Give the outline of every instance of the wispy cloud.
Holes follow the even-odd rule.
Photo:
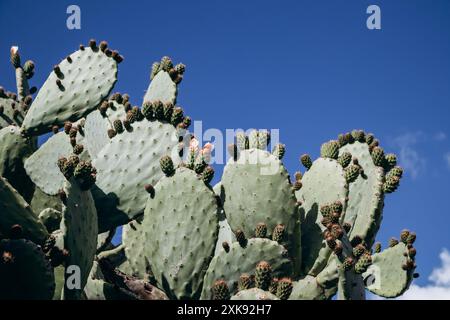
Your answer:
[[[447,135],[443,132],[439,132],[434,135],[434,140],[439,142],[443,141],[447,139]]]
[[[399,162],[404,168],[406,172],[410,174],[413,179],[417,178],[421,172],[425,169],[426,163],[425,159],[419,152],[417,148],[417,144],[424,139],[424,134],[421,132],[409,132],[396,137],[393,140],[393,145],[399,149]]]
[[[447,152],[444,156],[444,160],[445,160],[448,167],[450,170],[450,152]]]
[[[407,292],[397,299],[406,300],[450,300],[450,253],[447,249],[443,249],[440,254],[441,266],[433,270],[428,279],[430,282],[430,284],[425,286],[412,285]]]

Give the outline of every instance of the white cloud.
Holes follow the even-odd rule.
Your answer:
[[[441,142],[439,141],[443,141],[446,140],[447,136],[444,132],[439,132],[435,134],[434,139],[435,140]]]
[[[421,172],[425,169],[426,162],[424,157],[419,153],[416,147],[419,141],[423,139],[423,132],[416,132],[412,133],[410,132],[399,136],[393,139],[393,143],[399,150],[398,156],[399,158],[399,163],[405,170],[405,172],[410,174],[413,179],[417,178]]]
[[[444,156],[444,158],[449,169],[450,169],[450,152],[447,152]]]
[[[410,287],[408,291],[407,291],[400,297],[397,299],[406,300],[450,300],[450,254],[447,249],[443,249],[440,254],[441,266],[433,270],[428,279],[430,282],[430,284],[425,286],[420,286],[413,284]]]

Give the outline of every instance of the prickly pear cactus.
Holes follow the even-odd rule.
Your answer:
[[[2,239],[0,243],[0,300],[48,300],[52,298],[54,293],[55,287],[53,269],[44,254],[41,248],[31,241],[24,239]]]
[[[66,269],[72,266],[78,266],[80,275],[80,286],[76,289],[71,288],[68,283],[71,273],[66,272],[66,285],[64,289],[64,299],[79,299],[81,295],[91,269],[97,247],[98,224],[94,200],[89,189],[93,183],[92,179],[95,172],[90,164],[80,161],[75,168],[72,177],[66,177],[70,179],[65,182],[63,191],[66,199],[63,203],[63,208],[61,224],[60,228],[62,232],[64,241],[64,248],[69,253],[65,261]]]
[[[7,180],[0,176],[0,233],[7,235],[12,227],[15,225],[19,225],[23,230],[23,236],[37,244],[43,245],[48,235],[48,233],[45,227],[40,221],[35,213],[32,211],[30,206],[16,190],[11,186]]]
[[[285,229],[285,243],[290,254],[293,258],[296,266],[300,266],[301,259],[300,224],[294,190],[290,182],[288,173],[281,161],[278,154],[273,155],[265,150],[268,140],[267,132],[262,131],[253,131],[247,139],[249,148],[239,150],[237,157],[231,157],[224,169],[221,181],[221,187],[225,197],[223,203],[223,207],[229,224],[234,233],[241,231],[247,237],[253,237],[258,224],[262,223],[266,225],[266,233],[270,237],[273,233],[276,226],[283,225]],[[259,139],[259,135],[266,139]]]
[[[12,186],[24,197],[26,201],[31,201],[34,190],[34,186],[24,169],[24,160],[33,153],[34,147],[31,140],[22,136],[18,126],[8,126],[0,130],[0,175],[9,180]]]
[[[22,124],[22,128],[26,133],[35,135],[50,132],[53,126],[62,127],[66,121],[75,122],[97,107],[109,94],[117,80],[117,64],[123,59],[118,54],[113,52],[104,46],[97,46],[95,41],[91,40],[88,47],[80,46],[79,50],[73,53],[56,65],[34,100]]]
[[[210,187],[194,171],[187,168],[181,168],[175,171],[173,165],[168,165],[167,158],[166,161],[161,161],[166,177],[162,178],[155,187],[154,197],[149,196],[145,210],[143,225],[143,231],[147,243],[154,244],[145,247],[145,255],[150,263],[151,269],[159,285],[169,297],[179,299],[187,299],[198,298],[201,292],[204,274],[212,258],[218,235],[218,205],[215,196]]]

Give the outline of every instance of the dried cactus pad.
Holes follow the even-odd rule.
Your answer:
[[[65,121],[75,121],[81,118],[97,107],[103,99],[107,97],[112,89],[117,79],[117,63],[112,57],[108,57],[103,51],[96,47],[86,47],[75,52],[59,63],[58,69],[52,72],[38,93],[29,110],[22,124],[22,129],[27,133],[36,135],[51,131],[52,125],[57,125],[61,127]]]
[[[100,233],[127,222],[143,212],[148,198],[148,194],[143,187],[147,184],[155,185],[163,175],[158,161],[165,155],[170,155],[177,165],[180,160],[178,154],[178,134],[173,125],[157,121],[144,120],[133,123],[133,128],[131,132],[126,131],[113,137],[110,141],[99,153],[93,161],[93,165],[97,170],[97,183],[93,190],[99,217]]]
[[[364,239],[367,245],[371,246],[381,223],[384,200],[383,188],[384,170],[382,167],[375,166],[370,153],[368,143],[356,141],[340,148],[340,153],[349,152],[357,159],[359,164],[363,169],[363,174],[358,177],[355,181],[350,184],[348,206],[345,215],[345,222],[350,223],[352,227],[349,233],[350,240],[356,235]]]
[[[267,236],[271,235],[274,228],[279,224],[284,225],[290,247],[289,251],[298,264],[301,255],[300,234],[300,229],[296,200],[292,187],[289,181],[289,174],[279,159],[267,151],[254,148],[255,149],[241,150],[239,158],[235,161],[231,158],[225,167],[221,183],[225,195],[224,208],[228,222],[234,232],[241,229],[247,238],[254,237],[256,225],[264,222],[267,226]]]
[[[55,285],[53,270],[40,247],[28,240],[22,239],[15,240],[3,239],[0,243],[0,300],[50,300],[53,296]]]
[[[64,288],[64,297],[67,299],[79,299],[88,278],[97,248],[98,225],[95,205],[90,190],[82,191],[72,177],[71,181],[65,181],[64,190],[67,196],[66,202],[63,206],[63,213],[60,228],[62,230],[64,241],[64,247],[68,252],[68,257],[66,261],[66,267],[73,265],[80,267],[80,277],[81,289],[74,289]]]
[[[219,279],[225,279],[232,295],[237,291],[238,287],[234,281],[239,278],[242,274],[246,273],[250,275],[254,275],[256,265],[261,261],[267,261],[270,265],[272,269],[272,276],[280,278],[291,275],[293,271],[292,261],[288,258],[287,250],[283,246],[272,240],[261,238],[253,238],[249,240],[244,248],[237,242],[232,243],[228,252],[224,250],[220,251],[219,255],[214,257],[209,266],[205,276],[201,299],[206,300],[212,299],[212,294],[211,289],[215,281]]]
[[[302,181],[303,186],[300,190],[296,191],[296,197],[302,203],[301,210],[304,217],[302,223],[302,237],[305,244],[302,254],[302,259],[303,263],[302,270],[304,274],[317,275],[323,268],[327,262],[330,251],[324,242],[322,232],[325,228],[321,223],[322,216],[319,209],[324,205],[338,201],[342,203],[345,211],[348,188],[344,170],[340,164],[335,160],[328,158],[319,158],[313,162],[309,170],[305,172]]]
[[[377,295],[387,298],[392,298],[397,297],[404,293],[409,287],[413,279],[414,268],[407,270],[403,268],[408,259],[409,259],[407,254],[408,250],[407,245],[401,242],[396,245],[376,254],[372,255],[372,264],[363,275],[364,279],[369,283],[365,286],[369,291]]]
[[[29,177],[28,177],[24,168],[24,160],[33,153],[34,149],[31,139],[24,138],[21,134],[20,129],[16,126],[8,126],[0,130],[0,176],[7,178],[17,191],[28,201],[30,201],[34,190],[34,186]]]
[[[150,84],[144,97],[144,101],[160,101],[164,103],[169,102],[175,104],[177,95],[177,85],[173,81],[167,71],[161,70],[155,75]]]
[[[10,231],[11,227],[17,224],[21,226],[23,230],[23,234],[24,238],[28,239],[38,244],[43,244],[48,236],[47,230],[32,210],[30,206],[15,189],[11,186],[7,180],[0,176],[0,233],[7,235]]]
[[[149,198],[145,209],[144,218],[142,226],[146,241],[140,244],[145,246],[145,255],[150,263],[151,269],[161,289],[163,289],[169,297],[180,299],[190,299],[199,297],[204,275],[213,255],[218,233],[218,208],[214,193],[191,169],[181,168],[172,176],[162,178],[155,187],[155,198]]]
[[[69,136],[63,132],[58,132],[58,133],[49,138],[44,144],[25,161],[25,169],[33,182],[45,193],[49,195],[57,195],[59,190],[63,189],[65,179],[57,164],[59,158],[72,153],[73,148],[70,142]],[[78,142],[81,142],[82,135],[77,135]],[[83,157],[87,156],[85,151]]]
[[[253,288],[241,291],[240,291],[230,298],[230,300],[280,300],[277,296],[267,291],[257,288]]]

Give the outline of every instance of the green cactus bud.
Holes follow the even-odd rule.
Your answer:
[[[262,150],[265,150],[269,144],[270,142],[270,135],[269,131],[265,130],[258,132],[258,148]]]
[[[115,130],[113,129],[108,129],[107,134],[110,139],[114,138],[116,135],[117,134]],[[129,123],[128,119],[127,122]]]
[[[340,225],[338,224],[332,224],[330,232],[332,236],[338,239],[341,239],[344,233],[344,231]]]
[[[342,156],[339,156],[338,161],[341,165],[344,169],[345,168],[350,164],[352,159],[352,155],[348,152],[345,152],[340,155]]]
[[[214,300],[227,300],[230,298],[230,294],[228,286],[225,280],[217,280],[214,284],[212,288],[213,301]]]
[[[397,166],[396,166],[390,170],[388,174],[388,176],[395,176],[399,178],[401,178],[403,174],[403,169],[401,167]]]
[[[322,144],[321,151],[321,157],[324,158],[338,159],[339,153],[339,144],[337,141],[333,140],[326,143]]]
[[[323,217],[329,217],[332,212],[332,210],[330,206],[331,205],[324,205],[320,207],[320,213],[321,213]]]
[[[341,201],[338,200],[336,201],[330,205],[331,212],[341,214],[343,209],[343,205]]]
[[[210,166],[208,166],[203,170],[202,175],[202,179],[206,185],[210,183],[214,176],[214,169]]]
[[[75,155],[79,155],[83,152],[84,148],[84,146],[80,144],[76,144],[73,148],[73,152]]]
[[[292,291],[293,287],[292,280],[289,278],[283,278],[278,281],[278,285],[276,295],[282,300],[287,300],[289,297]]]
[[[277,144],[274,148],[272,152],[272,154],[276,157],[281,160],[284,156],[285,154],[286,148],[284,144]]]
[[[376,244],[375,242],[374,248],[374,252],[376,253],[380,253],[382,248],[381,245],[380,241],[379,243],[378,241]]]
[[[406,229],[402,230],[402,231],[400,235],[400,239],[403,243],[407,244],[408,236],[409,238],[410,231]]]
[[[271,283],[269,287],[269,290],[268,291],[272,294],[276,295],[278,287],[278,283],[279,279],[277,278],[272,278]]]
[[[240,291],[250,289],[250,288],[252,284],[252,277],[248,274],[244,273],[246,274],[242,274],[239,278],[238,285],[238,290]]]
[[[307,170],[311,168],[312,164],[312,162],[311,157],[307,154],[305,154],[300,157],[300,161],[302,164]]]
[[[285,226],[281,224],[278,224],[274,229],[272,235],[272,240],[278,242],[278,243],[282,243],[284,241],[285,235]]]
[[[372,264],[372,258],[370,254],[366,253],[359,258],[359,259],[355,265],[355,271],[357,274],[361,274],[365,272],[370,265]]]
[[[34,73],[35,65],[33,61],[29,60],[28,60],[24,63],[23,68],[23,69],[26,75],[29,80],[28,76],[33,74]]]
[[[342,266],[345,271],[348,271],[352,269],[354,264],[354,259],[352,257],[349,257],[345,258],[345,259],[342,265]]]
[[[268,290],[271,282],[272,276],[272,271],[271,267],[269,263],[265,261],[262,261],[257,264],[255,272],[255,286],[260,289],[264,290]]]
[[[267,234],[267,225],[264,223],[258,223],[255,229],[255,237],[260,238],[265,238]]]
[[[346,181],[350,183],[355,181],[358,177],[360,172],[360,167],[357,165],[349,165],[345,170],[345,177]]]
[[[399,242],[397,239],[392,237],[389,241],[389,247],[393,247],[397,245]]]
[[[392,153],[390,154],[385,155],[385,163],[390,167],[395,167],[397,164],[397,158],[395,154]]]
[[[355,141],[351,133],[349,132],[348,132],[344,134],[345,138],[345,140],[346,140],[348,144],[353,144]]]
[[[336,240],[333,236],[329,235],[331,236],[328,236],[325,240],[327,244],[330,249],[334,249],[336,246]]]
[[[350,242],[353,248],[354,247],[355,247],[360,244],[363,243],[363,240],[361,236],[357,235],[355,235],[351,240]]]
[[[410,258],[414,258],[416,256],[416,252],[417,253],[415,248],[412,247],[408,249],[408,254]]]
[[[383,189],[385,193],[391,193],[395,191],[398,187],[401,179],[395,176],[389,176],[385,182],[383,186]]]
[[[248,140],[249,138],[249,149],[258,148],[259,141],[258,140],[258,136],[259,134],[257,130],[252,130],[249,135]]]
[[[293,186],[294,190],[297,191],[301,189],[302,187],[302,182],[299,180],[295,181],[295,182]]]
[[[169,103],[164,104],[163,110],[163,114],[164,120],[169,122],[171,121],[174,108],[173,104],[169,102]]]
[[[338,139],[339,140],[337,140],[339,144],[342,148],[344,146],[349,142],[346,140],[346,136],[343,134],[339,134]]]
[[[411,245],[415,242],[416,238],[416,234],[412,232],[408,235],[407,242],[407,244]]]
[[[120,134],[124,132],[124,128],[121,120],[117,119],[118,120],[114,120],[113,125],[115,131]]]
[[[365,132],[362,130],[353,130],[351,134],[354,140],[357,141],[361,142],[365,142]]]
[[[167,56],[162,57],[160,64],[161,68],[161,69],[167,72],[171,69],[173,68],[173,64],[171,59]]]
[[[161,70],[161,66],[159,62],[154,62],[152,66],[151,73],[151,80],[153,80],[153,79],[157,73]]]
[[[380,147],[377,146],[373,148],[371,154],[373,161],[376,166],[378,166],[382,167],[384,163],[384,150]]]
[[[153,107],[153,103],[149,101],[144,102],[144,103],[142,107],[142,112],[145,118],[149,121],[154,119]]]
[[[366,252],[366,248],[362,244],[358,244],[357,246],[353,248],[353,254],[355,257],[359,257]]]
[[[172,176],[175,172],[175,170],[173,162],[171,158],[171,157],[166,155],[160,159],[160,163],[161,169],[163,172],[167,177]]]
[[[73,175],[77,181],[81,190],[88,190],[95,184],[96,178],[96,170],[94,169],[90,161],[80,161],[75,168]]]
[[[241,132],[237,132],[236,135],[236,137],[237,147],[241,150],[249,149],[247,147],[247,138],[245,134],[246,133]]]
[[[295,171],[294,178],[295,176],[295,181],[300,181],[302,178],[302,173],[298,171],[296,173]]]
[[[229,243],[227,241],[223,241],[225,242],[222,242],[222,246],[225,251],[225,252],[229,252],[230,248]]]
[[[153,110],[155,118],[159,120],[164,120],[164,106],[162,102],[158,100],[153,102]]]
[[[180,107],[175,107],[173,111],[171,120],[171,124],[176,127],[178,124],[182,122],[184,118],[183,109]]]
[[[365,140],[368,145],[372,144],[374,140],[375,139],[373,134],[369,133],[370,134],[366,134]]]
[[[178,63],[174,68],[176,72],[180,75],[184,74],[186,66],[182,63]]]

